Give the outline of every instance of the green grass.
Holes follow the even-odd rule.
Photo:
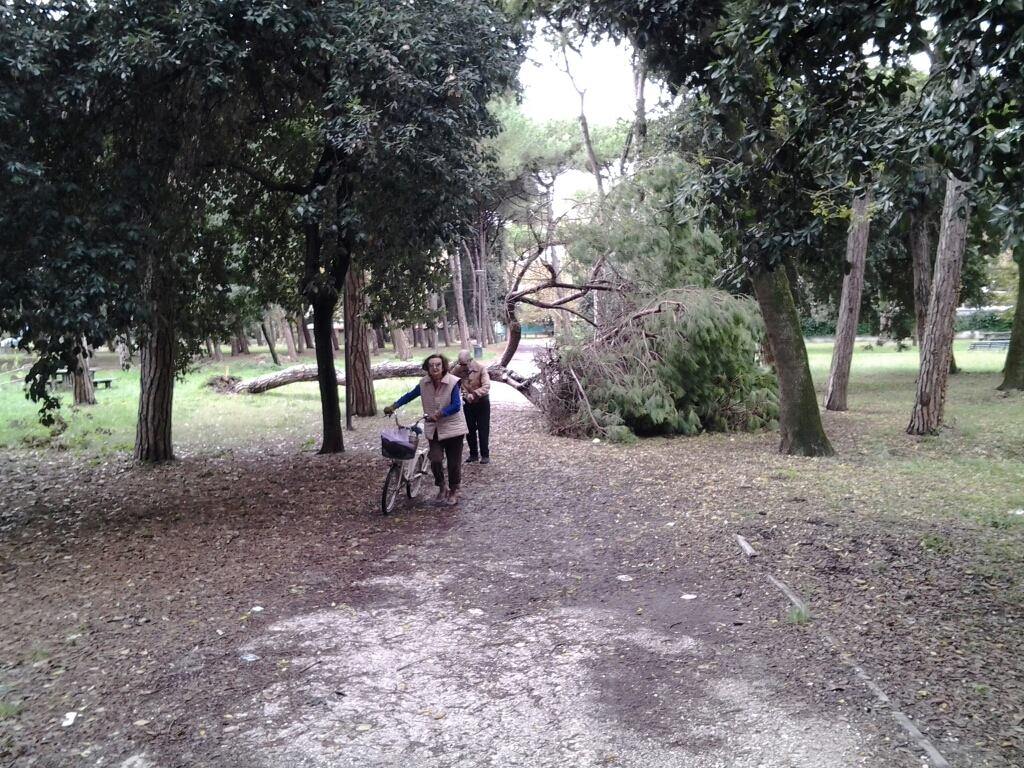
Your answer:
[[[1024,517],[1008,514],[1015,509],[1024,508],[1024,394],[997,392],[1005,351],[968,351],[969,341],[957,341],[954,349],[961,373],[950,377],[945,414],[945,426],[938,435],[914,439],[905,434],[915,395],[918,354],[916,347],[898,353],[893,345],[865,350],[859,345],[853,358],[847,413],[826,414],[826,428],[837,445],[839,455],[828,470],[801,468],[798,486],[823,496],[834,511],[854,509],[898,516],[908,511],[969,516],[994,527],[1009,528],[1024,525]],[[808,344],[809,361],[819,394],[829,371],[832,344]]]
[[[800,626],[808,624],[811,619],[809,612],[806,609],[794,606],[789,611],[787,615],[787,621],[794,625]]]
[[[15,718],[21,712],[21,708],[20,704],[17,704],[5,702],[0,702],[0,721]]]
[[[858,345],[853,360],[848,413],[826,415],[826,426],[840,453],[825,472],[820,465],[777,468],[771,482],[814,491],[835,511],[858,507],[899,514],[900,506],[969,514],[995,527],[1024,525],[1024,516],[1008,516],[1007,511],[1024,507],[1024,396],[996,392],[1004,353],[966,350],[970,342],[956,342],[956,356],[963,373],[951,378],[947,407],[947,428],[935,437],[914,440],[903,433],[913,404],[917,359],[916,347],[898,353],[892,344],[867,350]],[[319,396],[316,383],[294,384],[256,396],[218,395],[204,385],[213,374],[226,374],[247,378],[274,370],[264,346],[243,361],[226,356],[223,364],[205,366],[176,384],[174,404],[174,442],[182,451],[214,453],[268,443],[299,447],[315,446],[320,436]],[[0,354],[0,448],[50,445],[89,453],[128,452],[133,446],[138,393],[138,370],[118,371],[115,356],[101,349],[93,364],[114,380],[113,388],[97,390],[98,406],[78,409],[69,406],[70,392],[63,392],[59,434],[38,424],[37,406],[25,399],[20,383],[1,371],[15,362],[15,354]],[[817,343],[807,345],[814,380],[820,389],[826,379],[833,345]],[[407,379],[376,382],[379,405],[389,403],[413,384]],[[500,351],[500,345],[487,349],[485,359],[493,359]],[[387,354],[376,357],[374,363],[394,358]],[[29,362],[23,352],[16,359],[21,364]],[[314,363],[309,353],[301,362]],[[446,350],[453,358],[458,349]]]
[[[319,393],[316,382],[294,384],[256,396],[219,395],[205,385],[211,375],[226,374],[246,379],[275,370],[272,364],[255,364],[251,358],[239,363],[228,357],[223,364],[209,365],[189,374],[175,385],[173,422],[175,445],[190,451],[216,452],[253,446],[265,442],[293,444],[297,447],[315,444],[321,429]],[[110,355],[97,354],[95,366],[103,371],[101,378],[114,378],[112,387],[97,389],[97,405],[84,408],[72,407],[70,390],[60,390],[60,419],[55,427],[43,427],[38,420],[38,406],[25,398],[22,386],[16,381],[0,385],[0,448],[52,446],[95,453],[130,451],[133,447],[138,398],[138,370],[119,371]],[[379,406],[391,402],[415,384],[412,380],[383,380],[375,383]],[[312,356],[303,363],[313,364]],[[344,404],[344,389],[339,391]]]

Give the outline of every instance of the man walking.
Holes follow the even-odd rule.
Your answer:
[[[489,449],[490,406],[489,396],[490,378],[486,368],[472,357],[469,351],[464,350],[459,353],[457,363],[450,372],[461,380],[462,393],[466,420],[468,429],[467,439],[469,447],[469,455],[466,462],[471,463],[478,461],[482,464],[490,464]]]

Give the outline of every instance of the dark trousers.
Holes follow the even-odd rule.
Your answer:
[[[429,440],[428,456],[436,487],[443,488],[445,484],[443,460],[447,459],[448,471],[448,489],[453,490],[459,489],[461,478],[461,472],[463,437],[459,436],[440,440]]]
[[[480,400],[465,404],[464,408],[468,429],[467,439],[470,455],[489,458],[490,398],[485,397]]]

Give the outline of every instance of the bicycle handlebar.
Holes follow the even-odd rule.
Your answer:
[[[402,424],[399,419],[397,411],[394,415],[395,422],[398,427],[403,428],[411,429],[415,431],[420,430],[421,432],[420,424],[426,417],[425,415],[421,416],[410,424],[406,425]]]

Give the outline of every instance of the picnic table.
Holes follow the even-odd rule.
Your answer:
[[[114,378],[96,378],[97,369],[93,368],[89,368],[89,373],[95,387],[101,385],[105,388],[110,389]],[[66,368],[56,370],[57,380],[58,386],[70,386],[72,378],[72,373]]]

